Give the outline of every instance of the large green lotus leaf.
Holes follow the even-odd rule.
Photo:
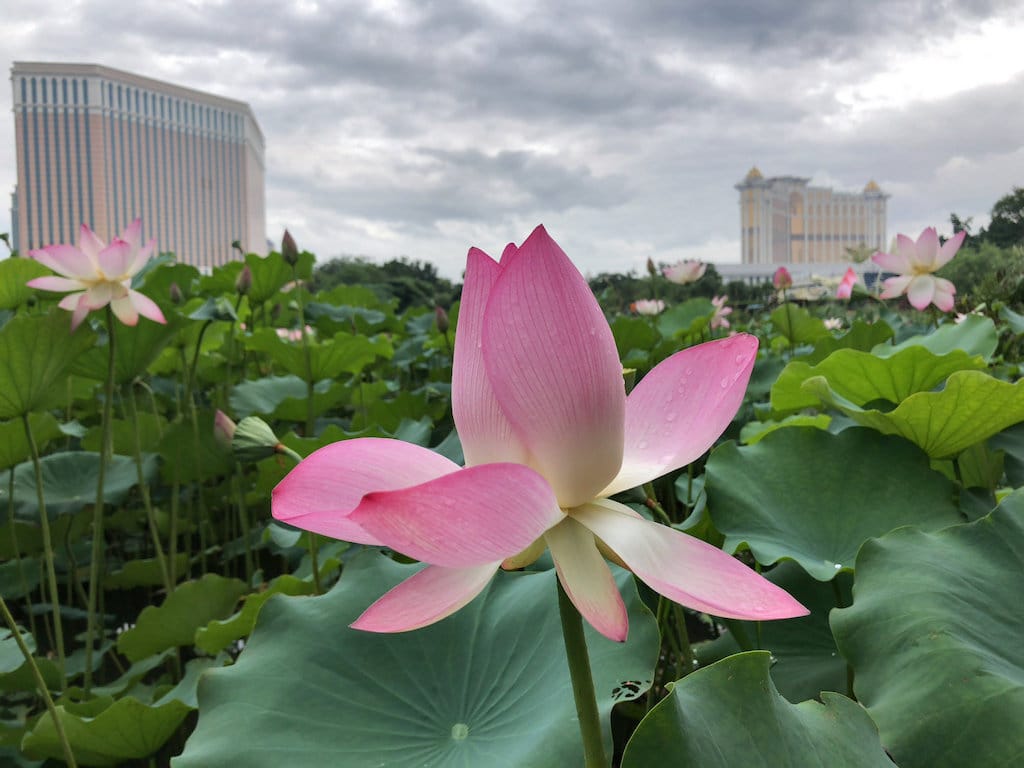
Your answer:
[[[53,274],[48,268],[31,258],[6,258],[0,261],[0,310],[11,310],[21,306],[36,293],[36,289],[28,287],[26,283],[35,278]],[[54,296],[47,292],[41,292],[45,295]]]
[[[134,662],[147,656],[173,647],[193,645],[197,630],[213,620],[227,618],[233,611],[238,601],[247,590],[244,582],[209,573],[198,580],[180,583],[160,606],[147,606],[139,615],[134,627],[120,634],[117,643],[118,651]]]
[[[0,675],[8,674],[20,668],[25,662],[25,658],[17,642],[17,638],[6,623],[0,629]],[[18,634],[30,653],[34,654],[36,647],[35,641],[31,633],[23,627],[18,627]]]
[[[16,560],[10,560],[0,563],[0,594],[9,602],[30,594],[39,586],[41,573],[39,561],[34,558],[24,558]]]
[[[247,294],[251,306],[258,306],[278,293],[286,284],[296,278],[308,280],[311,275],[314,257],[307,252],[302,252],[294,269],[284,259],[280,253],[275,251],[263,257],[253,253],[246,254],[245,261],[251,272],[252,282]]]
[[[872,353],[881,357],[888,357],[912,346],[922,346],[938,355],[944,355],[956,350],[961,350],[972,356],[979,355],[989,362],[998,344],[996,328],[992,320],[986,317],[971,314],[967,316],[960,324],[944,324],[933,332],[908,338],[896,345],[881,344],[872,349]]]
[[[755,444],[765,437],[778,429],[794,427],[811,427],[823,430],[828,430],[832,419],[828,414],[794,414],[777,421],[773,420],[765,421],[752,421],[745,424],[741,430],[739,439],[741,443],[751,445]]]
[[[648,318],[619,315],[610,324],[620,359],[626,359],[631,352],[640,351],[645,360],[650,356],[650,352],[661,337]]]
[[[99,454],[85,451],[68,451],[43,457],[40,462],[44,497],[49,518],[76,513],[96,501]],[[33,465],[29,460],[0,475],[0,500],[6,508],[10,472],[14,471],[14,492],[13,497],[16,517],[26,521],[38,520],[38,499]],[[138,481],[136,466],[132,458],[114,454],[106,468],[104,482],[104,498],[107,504],[116,505],[121,503]],[[146,454],[143,458],[143,475],[148,483],[155,477],[157,468],[156,456]]]
[[[115,382],[125,384],[146,373],[149,366],[177,333],[183,322],[172,314],[165,325],[143,318],[134,326],[127,326],[115,321]],[[74,374],[100,381],[106,381],[109,362],[109,348],[105,345],[94,347],[76,360],[72,368]]]
[[[707,298],[693,298],[668,309],[657,317],[657,329],[664,338],[681,337],[689,334],[698,333],[708,325],[716,309]]]
[[[142,586],[157,587],[163,585],[163,572],[160,561],[155,558],[140,558],[126,561],[121,568],[106,575],[103,580],[103,589],[128,589]],[[186,553],[177,553],[175,560],[175,572],[179,574],[184,573],[188,566],[188,557]]]
[[[894,334],[892,327],[882,321],[872,323],[856,320],[848,332],[838,338],[831,335],[824,336],[815,340],[813,351],[801,360],[811,365],[817,364],[839,349],[855,349],[863,351],[868,351],[892,338]]]
[[[951,458],[972,445],[1024,420],[1024,379],[1012,384],[996,379],[982,371],[959,371],[950,375],[943,390],[935,392],[919,392],[907,398],[895,409],[887,412],[862,408],[835,391],[824,377],[817,376],[808,379],[802,386],[826,404],[840,411],[858,423],[875,429],[882,433],[899,435],[915,443],[934,459]]]
[[[313,766],[343,765],[352,768],[386,765],[390,768],[505,767],[559,768],[582,764],[582,752],[558,615],[554,572],[499,574],[475,601],[441,622],[409,633],[378,635],[351,630],[347,626],[380,594],[417,570],[418,566],[403,566],[368,551],[350,562],[338,584],[323,597],[274,598],[263,608],[249,644],[233,667],[209,671],[200,684],[200,723],[174,768]],[[659,647],[656,625],[638,598],[629,574],[619,573],[629,611],[630,639],[618,645],[586,629],[600,709],[606,726],[613,702],[637,696],[649,686]]]
[[[1024,334],[1024,315],[1013,311],[1008,306],[1003,306],[999,311],[999,317],[1006,323],[1014,334],[1019,335]]]
[[[31,457],[31,451],[23,422],[20,418],[0,423],[0,469],[6,469],[22,462]],[[56,419],[49,412],[29,414],[29,425],[38,449],[41,453],[46,444],[62,435]]]
[[[1004,468],[1007,479],[1012,486],[1016,488],[1024,487],[1024,422],[1004,430],[989,440],[991,448],[1004,452]]]
[[[834,435],[814,428],[791,428],[776,431],[754,445],[742,447],[727,442],[713,451],[706,466],[709,515],[716,528],[725,536],[724,550],[733,552],[746,543],[761,564],[770,564],[784,558],[796,560],[813,578],[826,582],[842,570],[852,568],[857,551],[866,539],[882,535],[902,525],[919,525],[931,529],[963,522],[952,499],[952,484],[944,476],[930,469],[928,457],[908,441],[853,427]]]
[[[822,336],[830,335],[822,320],[814,316],[807,310],[792,303],[786,303],[773,311],[770,316],[771,321],[776,331],[794,344],[812,343]]]
[[[1018,766],[1024,751],[1024,628],[1020,602],[1024,587],[1024,491],[1017,491],[989,515],[977,521],[930,533],[907,527],[866,543],[858,557],[853,606],[833,613],[830,619],[840,650],[855,668],[855,693],[879,726],[883,742],[902,768],[960,768],[964,766]]]
[[[809,615],[792,619],[761,622],[759,649],[771,651],[773,660],[771,676],[780,693],[788,700],[794,703],[817,697],[823,690],[847,693],[847,663],[839,654],[829,624],[829,612],[839,604],[850,605],[850,577],[839,576],[831,585],[814,580],[796,563],[786,560],[765,573],[766,578],[784,589],[811,611]],[[716,662],[745,648],[754,648],[758,637],[758,628],[755,622],[733,621],[718,639],[693,647],[701,664]]]
[[[771,391],[771,403],[774,411],[785,413],[820,406],[820,401],[813,391],[809,391],[802,386],[807,379],[818,376],[825,378],[835,393],[859,406],[878,400],[885,400],[897,405],[914,393],[929,391],[947,379],[950,374],[960,370],[983,369],[986,363],[980,358],[958,350],[939,356],[920,346],[911,346],[886,359],[854,349],[840,349],[818,364],[813,366],[801,361],[791,362],[783,371]]]
[[[52,399],[52,389],[64,376],[77,357],[94,344],[95,336],[83,323],[73,334],[70,328],[71,314],[56,308],[47,316],[15,316],[0,328],[0,420],[6,420],[21,416],[49,404]]]
[[[310,372],[312,381],[338,378],[342,373],[357,374],[377,358],[390,358],[393,352],[390,342],[381,336],[372,340],[365,336],[339,331],[333,338],[321,341],[313,340],[309,341]],[[259,329],[244,341],[247,349],[265,352],[287,372],[306,380],[306,367],[305,354],[301,342],[290,342],[280,339],[274,329]]]
[[[139,411],[135,420],[131,421],[116,419],[111,419],[111,442],[114,452],[129,455],[134,453],[136,442],[136,430],[138,433],[140,450],[146,452],[154,452],[158,451],[162,433],[166,426],[166,421],[152,412]],[[82,449],[99,452],[102,440],[102,425],[97,425],[84,436],[81,443]]]
[[[262,606],[275,594],[283,594],[292,596],[312,594],[314,587],[313,583],[288,574],[283,574],[276,578],[262,591],[247,596],[241,610],[225,620],[215,620],[198,630],[195,635],[195,646],[212,656],[227,648],[232,643],[251,634]]]
[[[163,460],[160,468],[162,480],[169,485],[176,482],[185,483],[226,474],[231,470],[232,461],[230,452],[215,440],[211,439],[214,434],[213,426],[215,415],[213,411],[201,410],[197,416],[198,435],[194,430],[191,420],[182,420],[171,424],[161,435],[158,452]]]
[[[303,378],[293,375],[278,377],[269,377],[241,382],[233,388],[229,399],[233,415],[239,419],[252,415],[260,415],[304,422],[306,415],[307,386]],[[319,414],[346,400],[350,389],[343,383],[325,379],[314,384],[314,413]]]
[[[820,703],[812,700],[793,705],[778,694],[769,674],[770,656],[766,651],[737,654],[677,681],[670,694],[647,715],[627,743],[621,768],[789,768],[893,768],[879,741],[878,730],[861,707],[841,694],[825,692]]]
[[[123,765],[127,761],[144,758],[156,752],[174,733],[192,709],[180,700],[172,699],[158,706],[146,704],[130,696],[115,701],[108,697],[97,698],[88,702],[62,705],[56,708],[65,734],[80,765],[99,766]],[[63,758],[63,750],[50,714],[46,711],[22,741],[22,749],[27,756],[38,759],[51,758],[59,760]]]

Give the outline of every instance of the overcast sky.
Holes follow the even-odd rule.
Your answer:
[[[361,254],[378,261],[402,255],[432,261],[449,277],[459,276],[470,244],[497,255],[508,240],[519,242],[542,221],[584,272],[642,270],[646,258],[739,261],[738,183],[754,163],[767,175],[799,175],[838,189],[859,190],[872,178],[889,194],[889,236],[934,225],[948,232],[951,210],[985,224],[993,202],[1024,182],[1024,3],[1016,2],[808,2],[788,0],[509,2],[505,0],[424,2],[303,0],[137,0],[128,11],[122,0],[0,0],[5,66],[16,60],[99,63],[250,103],[266,137],[268,236],[277,242],[284,226],[322,261],[340,254]],[[0,90],[0,183],[4,192],[0,231],[10,230],[9,193],[16,179],[10,85]]]

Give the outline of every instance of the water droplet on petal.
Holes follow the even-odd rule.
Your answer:
[[[645,440],[640,440],[637,445],[637,447],[641,450],[645,450],[648,446],[648,442]]]
[[[676,419],[677,415],[675,412],[670,412],[666,414],[666,421],[672,422]]]
[[[729,387],[730,383],[730,379],[728,378],[723,378],[721,381],[721,387],[724,389]]]

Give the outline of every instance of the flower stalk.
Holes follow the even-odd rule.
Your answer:
[[[560,581],[557,582],[559,607],[563,636],[581,737],[583,743],[586,768],[607,768],[609,764],[605,752],[599,713],[581,615],[571,601]]]

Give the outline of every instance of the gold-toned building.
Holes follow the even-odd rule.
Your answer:
[[[264,138],[248,104],[97,65],[41,62],[15,62],[11,70],[18,174],[12,213],[14,239],[19,252],[56,243],[77,243],[80,224],[88,224],[104,241],[119,234],[136,218],[141,218],[144,239],[155,238],[158,252],[173,251],[179,260],[207,269],[237,257],[231,241],[238,240],[244,250],[265,254]]]
[[[765,178],[755,165],[735,188],[740,191],[741,227],[741,261],[747,264],[776,264],[832,263],[850,261],[850,249],[886,250],[886,203],[888,196],[871,180],[861,193],[838,192],[829,188],[808,186],[810,179],[791,176]]]

